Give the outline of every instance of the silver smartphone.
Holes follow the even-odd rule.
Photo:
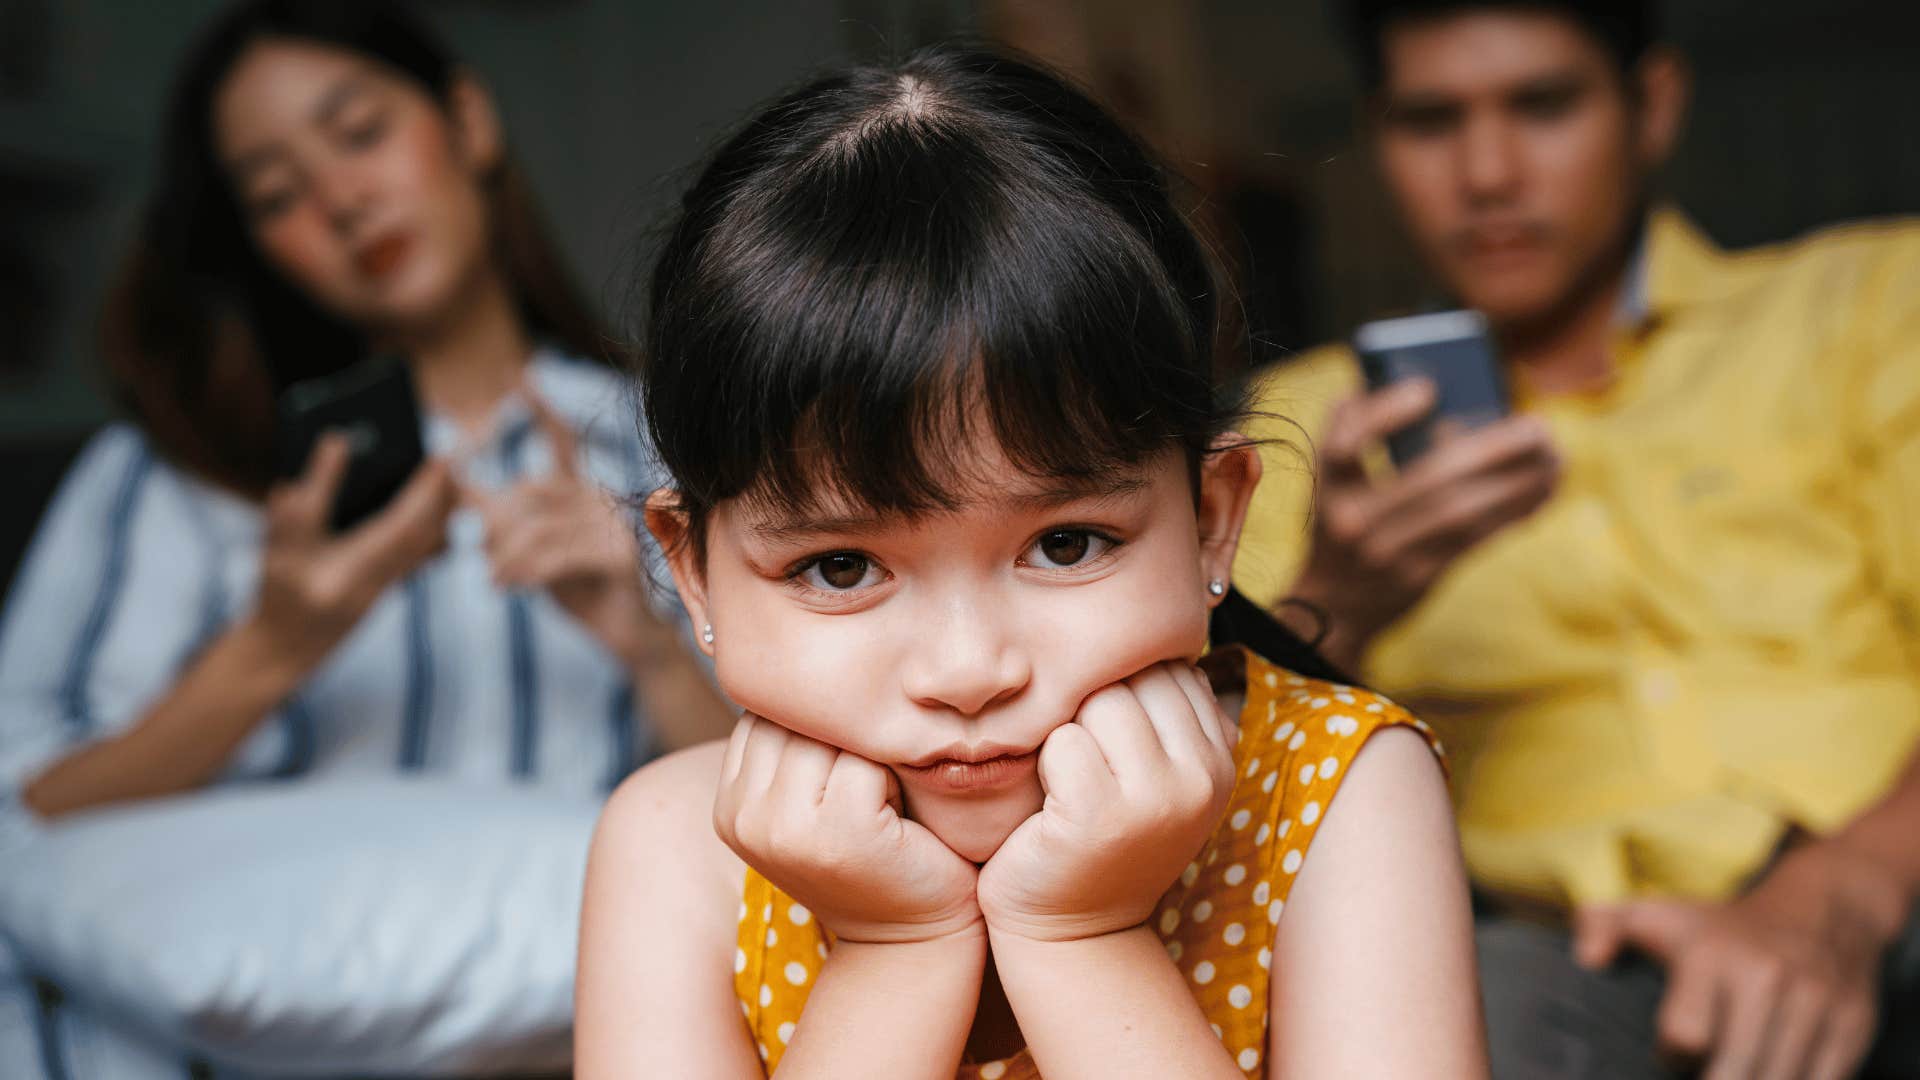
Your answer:
[[[1444,421],[1474,429],[1508,415],[1509,400],[1497,353],[1484,316],[1472,310],[1455,310],[1364,323],[1354,332],[1353,343],[1369,388],[1377,390],[1409,377],[1422,376],[1435,383],[1437,402],[1426,418],[1388,437],[1388,449],[1395,464],[1403,467],[1427,451],[1432,442],[1435,426]]]

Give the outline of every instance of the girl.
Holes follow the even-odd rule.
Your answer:
[[[485,89],[422,29],[390,5],[326,0],[253,0],[210,25],[182,69],[167,113],[157,189],[106,318],[112,382],[136,423],[110,426],[84,451],[43,523],[9,605],[0,644],[0,808],[47,818],[92,806],[188,790],[232,776],[405,770],[590,793],[611,787],[655,741],[684,745],[725,731],[726,713],[673,623],[648,608],[632,528],[603,489],[640,490],[656,473],[623,409],[624,383],[588,357],[604,340],[574,294],[536,217]],[[423,405],[425,445],[443,455],[460,446],[464,475],[433,459],[381,513],[341,536],[326,521],[348,455],[340,439],[324,440],[300,479],[271,492],[273,394],[278,385],[343,368],[377,349],[406,355]]]
[[[647,514],[726,693],[746,709],[730,740],[664,758],[623,785],[606,810],[590,859],[578,982],[579,1076],[1192,1077],[1263,1075],[1469,1076],[1483,1072],[1467,896],[1439,769],[1420,722],[1364,691],[1308,680],[1231,649],[1196,667],[1259,466],[1207,384],[1216,307],[1205,260],[1145,153],[1082,95],[1033,67],[988,53],[939,49],[821,79],[770,106],[721,149],[688,195],[652,277],[645,412],[673,485],[652,497]]]

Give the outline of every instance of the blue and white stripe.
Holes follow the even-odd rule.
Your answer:
[[[491,586],[478,520],[462,510],[450,529],[448,552],[385,596],[282,710],[241,746],[229,778],[308,772],[417,771],[598,792],[648,744],[643,702],[635,701],[626,671],[548,597],[538,592],[504,592]],[[137,720],[210,640],[247,611],[257,579],[262,526],[256,508],[157,459],[137,430],[115,425],[97,436],[78,459],[45,518],[12,590],[0,629],[0,801],[81,742],[113,734]],[[553,407],[576,427],[586,474],[620,495],[642,494],[659,479],[638,431],[625,381],[606,369],[543,354],[534,362],[535,383]],[[496,490],[551,467],[551,450],[526,407],[514,400],[504,405],[490,443],[466,455],[466,482]],[[460,442],[447,420],[429,416],[425,441],[437,450]]]
[[[419,772],[580,792],[605,792],[656,746],[628,673],[545,594],[494,589],[476,514],[461,510],[450,527],[447,552],[379,599],[352,634],[238,750],[221,782],[316,773]],[[159,460],[136,429],[118,424],[95,436],[71,470],[41,523],[0,616],[0,822],[26,815],[17,793],[35,775],[88,741],[113,735],[136,722],[210,642],[247,612],[257,583],[263,526],[256,508]],[[542,396],[576,429],[584,474],[620,496],[642,496],[660,479],[639,432],[627,383],[606,369],[542,353],[532,373]],[[10,1028],[39,1044],[40,1067],[50,1078],[71,1075],[89,1055],[119,1053],[113,1032],[86,1024],[50,990],[0,958],[0,1043]],[[487,445],[462,445],[466,484],[494,491],[551,468],[551,448],[523,403],[505,403]],[[428,416],[423,434],[429,449],[444,453],[464,441],[447,420]],[[203,1075],[170,1052],[170,1075]],[[677,605],[662,603],[663,614],[680,619]]]

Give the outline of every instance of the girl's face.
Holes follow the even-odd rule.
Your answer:
[[[1184,455],[1170,451],[1108,490],[1073,490],[1021,473],[996,451],[965,464],[967,476],[998,478],[972,487],[960,509],[913,518],[878,518],[857,508],[830,505],[806,519],[787,520],[736,498],[710,515],[704,568],[679,536],[685,522],[655,503],[648,519],[674,556],[674,574],[695,623],[711,623],[717,675],[724,691],[740,706],[799,733],[885,765],[898,777],[908,813],[961,855],[981,863],[1043,802],[1035,753],[1050,732],[1073,719],[1086,696],[1161,660],[1196,657],[1205,645],[1211,579],[1225,581],[1259,465],[1255,451],[1242,447],[1209,456],[1196,495]]]
[[[458,80],[445,108],[412,81],[369,58],[338,48],[292,40],[267,40],[251,46],[237,62],[214,100],[215,145],[252,236],[266,260],[322,308],[369,332],[405,333],[431,327],[445,318],[489,263],[488,203],[480,181],[502,153],[496,119],[483,91],[467,79]]]

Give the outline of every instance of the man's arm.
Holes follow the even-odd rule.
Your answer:
[[[1889,794],[1840,831],[1791,849],[1744,895],[1722,904],[1661,899],[1582,909],[1575,917],[1575,957],[1588,967],[1605,967],[1628,945],[1661,961],[1670,980],[1657,1020],[1662,1047],[1678,1056],[1706,1061],[1708,1077],[1845,1077],[1863,1060],[1877,1027],[1879,973],[1884,952],[1904,929],[1920,887],[1920,864],[1911,839],[1920,828],[1920,755],[1914,756]]]

